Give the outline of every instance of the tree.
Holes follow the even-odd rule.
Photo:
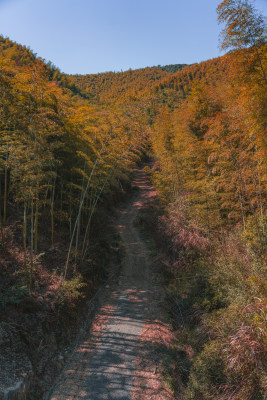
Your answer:
[[[239,49],[251,47],[256,51],[259,65],[266,84],[267,80],[261,56],[258,48],[266,42],[266,27],[263,16],[258,12],[249,0],[224,0],[217,8],[218,19],[219,23],[225,23],[225,27],[221,33],[221,49]]]
[[[263,16],[259,14],[250,1],[246,0],[225,0],[217,7],[218,19],[219,23],[225,23],[226,25],[221,34],[222,40],[221,49],[233,48],[242,48],[259,45],[264,43],[264,39],[265,25]]]

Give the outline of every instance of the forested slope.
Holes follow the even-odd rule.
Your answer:
[[[224,0],[218,9],[220,18],[229,24],[229,18],[250,16],[250,31],[242,19],[235,19],[243,35],[236,34],[236,30],[225,30],[223,46],[235,49],[222,57],[189,66],[154,67],[118,73],[66,76],[50,63],[46,63],[27,48],[0,37],[0,229],[1,233],[0,288],[1,320],[10,321],[18,310],[24,324],[29,306],[44,313],[42,324],[48,328],[50,319],[57,322],[68,314],[76,315],[74,310],[82,296],[92,292],[99,277],[105,275],[114,246],[105,237],[103,230],[110,208],[123,197],[131,177],[131,170],[135,163],[151,157],[154,163],[150,171],[152,180],[158,192],[159,201],[155,206],[152,232],[162,249],[173,321],[178,340],[173,363],[169,368],[169,373],[178,391],[187,399],[264,400],[266,389],[266,236],[267,159],[266,144],[266,85],[267,63],[262,21],[245,2],[239,2],[240,9],[231,7],[235,2]],[[38,347],[43,337],[36,333]]]
[[[152,129],[151,139],[154,157],[157,161],[151,174],[161,200],[156,212],[162,212],[155,237],[165,256],[164,264],[169,283],[168,294],[173,321],[177,336],[177,352],[174,356],[174,365],[169,367],[169,373],[173,378],[173,384],[186,399],[219,399],[244,400],[265,399],[267,391],[266,382],[266,289],[266,243],[267,154],[266,141],[267,121],[266,117],[267,55],[264,39],[264,22],[250,3],[224,0],[218,8],[219,20],[226,22],[222,44],[223,48],[236,48],[231,52],[219,59],[186,68],[159,85],[158,91],[175,90],[179,75],[195,71],[187,96],[179,101],[159,107]],[[151,226],[151,217],[145,216],[147,227]]]
[[[229,68],[222,78],[215,83],[196,81],[190,93],[173,112],[167,107],[162,107],[153,126],[152,142],[153,152],[158,163],[152,174],[153,181],[158,190],[164,210],[158,229],[166,240],[161,239],[168,250],[165,263],[170,275],[169,293],[178,339],[191,363],[181,374],[186,382],[185,396],[189,399],[264,399],[266,391],[265,381],[266,319],[266,170],[266,100],[266,83],[253,50],[228,55]],[[266,47],[258,50],[266,72]],[[184,362],[182,357],[178,364]]]
[[[134,70],[131,69],[124,72],[110,72],[86,75],[70,75],[67,77],[93,101],[101,102],[105,104],[110,103],[121,103],[124,101],[133,101],[144,97],[144,92],[146,88],[150,88],[155,82],[158,82],[186,66],[185,64],[179,64],[162,67],[150,67]]]
[[[55,354],[61,351],[75,329],[74,325],[79,315],[75,310],[78,304],[82,306],[82,299],[92,296],[99,282],[108,276],[110,264],[117,259],[119,240],[109,227],[107,212],[125,194],[131,174],[131,168],[141,157],[146,146],[147,138],[142,116],[93,106],[68,83],[60,72],[32,54],[30,50],[2,38],[3,49],[0,53],[0,246],[0,315],[1,331],[6,339],[1,342],[1,369],[9,371],[10,360],[29,357],[34,369],[34,377],[32,381],[33,399],[40,395],[60,368]],[[16,376],[16,372],[12,370],[8,377]],[[52,341],[54,350],[50,351]]]
[[[222,76],[227,68],[228,62],[224,57],[188,66],[184,64],[173,65],[161,67],[151,67],[135,70],[130,70],[123,72],[111,72],[88,75],[68,75],[67,78],[77,87],[93,102],[97,102],[103,104],[108,104],[112,106],[124,104],[125,102],[132,103],[146,100],[152,100],[158,102],[171,102],[178,101],[189,93],[193,84],[197,80],[204,79],[215,82]]]

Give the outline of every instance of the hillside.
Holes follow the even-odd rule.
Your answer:
[[[231,51],[222,57],[187,66],[183,64],[87,75],[67,75],[32,52],[29,48],[0,37],[0,324],[0,371],[0,399],[16,387],[23,391],[20,396],[29,400],[46,398],[74,345],[83,320],[90,326],[94,314],[86,305],[92,305],[105,285],[105,306],[94,322],[94,341],[84,342],[84,355],[78,354],[78,361],[84,357],[89,371],[81,374],[83,362],[71,369],[75,383],[83,376],[83,389],[75,388],[70,380],[63,398],[76,397],[91,390],[101,393],[108,377],[107,391],[114,378],[119,384],[119,396],[129,397],[132,388],[146,388],[146,396],[177,398],[184,400],[264,400],[266,396],[266,259],[267,149],[266,145],[267,49],[259,19],[250,19],[258,37],[251,42],[250,32],[241,42],[239,33],[233,40],[233,31],[223,31]],[[84,382],[96,370],[105,371],[95,387]],[[173,341],[160,311],[163,303],[173,330]],[[98,336],[98,318],[109,327],[106,333]],[[149,365],[142,365],[142,352],[149,352]],[[118,365],[123,367],[127,364],[124,373],[131,380],[128,386]],[[112,340],[119,339],[115,349],[108,343],[111,331]],[[227,14],[248,15],[237,8]],[[139,364],[139,377],[134,374],[135,359]],[[167,386],[163,394],[160,382],[164,377]],[[143,391],[137,389],[136,399],[142,399]],[[95,359],[89,361],[91,345]],[[224,1],[220,7],[228,7],[230,2]],[[153,392],[154,374],[158,381]],[[98,339],[103,350],[97,352]],[[120,349],[127,342],[125,353]],[[113,279],[111,287],[106,282]],[[134,354],[133,342],[138,353]],[[140,257],[136,262],[136,250]]]
[[[185,67],[185,64],[178,64],[176,65],[172,65],[161,67],[150,67],[134,70],[130,70],[123,72],[110,72],[86,75],[72,75],[68,77],[84,92],[85,92],[90,99],[101,102],[110,102],[123,101],[128,98],[131,100],[142,96],[145,88],[149,87],[156,82],[160,81],[169,75]]]
[[[78,75],[68,75],[63,73],[50,62],[46,63],[42,58],[38,57],[28,48],[12,41],[7,38],[0,37],[0,52],[5,59],[9,59],[15,62],[18,67],[32,66],[36,59],[43,63],[49,74],[49,79],[56,82],[63,87],[68,89],[74,94],[88,99],[91,103],[98,104],[110,104],[111,106],[128,103],[142,101],[147,98],[155,100],[160,103],[165,103],[174,105],[188,94],[197,81],[205,80],[206,82],[215,83],[226,73],[229,62],[229,55],[189,66],[185,64],[177,64],[162,66],[144,68],[122,72],[109,72],[96,74]]]
[[[144,102],[145,99],[154,103],[165,103],[172,107],[175,107],[188,94],[196,83],[202,80],[213,84],[222,79],[228,68],[229,62],[229,55],[197,64],[189,66],[182,64],[173,65],[161,67],[150,67],[122,72],[110,72],[87,75],[67,75],[68,79],[84,93],[91,102],[100,104],[119,105],[134,103],[139,101]]]
[[[14,61],[17,65],[22,66],[32,65],[38,56],[32,52],[29,47],[24,46],[13,41],[6,37],[4,37],[0,35],[0,51],[1,57],[4,57],[5,59],[9,59]]]

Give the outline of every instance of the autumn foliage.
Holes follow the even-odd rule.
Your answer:
[[[151,177],[158,191],[161,213],[158,229],[164,239],[169,277],[169,292],[179,314],[173,317],[175,326],[184,339],[184,348],[190,359],[183,385],[179,388],[185,399],[204,400],[263,400],[267,390],[266,381],[266,227],[267,170],[266,125],[266,77],[267,63],[263,21],[248,1],[225,0],[218,7],[219,21],[226,24],[222,34],[222,47],[234,50],[222,57],[197,64],[147,68],[119,73],[111,72],[92,75],[64,75],[50,63],[46,63],[25,47],[0,36],[0,234],[2,254],[7,254],[12,241],[16,242],[12,256],[19,267],[11,273],[0,271],[9,279],[19,296],[22,281],[27,293],[34,296],[42,285],[42,279],[47,282],[46,289],[49,296],[53,293],[55,304],[75,303],[85,287],[82,273],[92,261],[92,240],[104,221],[96,218],[115,203],[130,180],[132,165],[148,157],[154,160]],[[58,244],[59,236],[64,243],[63,260],[54,273],[40,268],[40,257]],[[16,241],[11,233],[11,224],[17,233]],[[14,296],[5,297],[5,305]]]
[[[0,185],[1,192],[0,213],[1,246],[4,251],[8,250],[9,242],[8,228],[11,222],[21,231],[18,252],[23,252],[23,265],[26,285],[30,293],[34,292],[40,277],[35,279],[40,250],[43,254],[55,246],[60,230],[64,231],[64,241],[68,242],[66,248],[65,265],[58,268],[58,279],[72,279],[75,275],[76,268],[88,258],[94,219],[99,208],[110,205],[125,183],[129,179],[131,167],[142,155],[148,139],[142,116],[138,110],[132,110],[132,114],[122,109],[110,109],[90,104],[68,80],[59,71],[36,56],[28,49],[12,42],[1,37],[0,66]],[[44,232],[44,225],[46,234],[45,247],[43,237],[38,234]]]
[[[178,390],[183,392],[186,399],[224,399],[241,400],[264,399],[267,391],[266,380],[266,233],[267,161],[266,144],[266,46],[259,38],[259,30],[256,26],[250,43],[248,30],[243,29],[246,37],[237,49],[221,58],[218,73],[213,69],[216,64],[209,63],[211,70],[193,80],[188,95],[171,106],[158,106],[152,136],[152,146],[156,161],[152,176],[166,214],[160,219],[160,229],[170,245],[167,252],[170,278],[169,290],[173,308],[178,306],[177,314],[173,313],[174,325],[179,328],[177,333],[191,362],[184,389],[180,384]],[[231,10],[238,3],[243,6],[245,2],[229,1],[222,2],[219,10],[222,20],[224,14],[232,17]],[[238,41],[236,24],[233,31],[224,31],[224,42],[232,46]],[[236,35],[232,41],[227,35]],[[249,8],[250,16],[253,10]],[[186,73],[186,69],[179,74]]]

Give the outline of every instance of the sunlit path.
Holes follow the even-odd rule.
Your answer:
[[[157,329],[157,342],[161,341],[159,333],[163,325],[163,333],[167,329],[160,320],[160,315],[153,308],[154,316],[151,312],[151,305],[159,301],[158,289],[153,282],[153,273],[151,266],[153,259],[150,251],[140,237],[134,222],[138,212],[149,200],[155,196],[155,191],[149,184],[143,171],[137,171],[137,180],[133,183],[141,189],[130,203],[127,208],[121,211],[117,224],[125,249],[124,263],[119,281],[113,289],[108,299],[99,312],[98,317],[103,322],[97,329],[93,329],[87,340],[83,342],[73,356],[72,362],[64,372],[61,381],[52,395],[51,400],[92,399],[122,400],[141,399],[149,398],[154,399],[171,399],[172,395],[167,390],[163,390],[161,377],[157,372],[154,355],[155,347],[155,337],[147,332],[151,329],[152,334]]]

